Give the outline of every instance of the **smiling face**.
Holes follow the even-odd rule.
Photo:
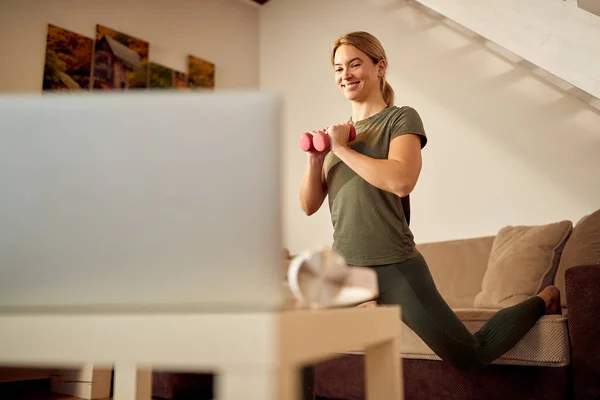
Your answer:
[[[376,63],[366,54],[355,47],[347,44],[343,44],[337,48],[334,58],[334,63],[335,79],[336,83],[346,98],[352,101],[363,101],[372,97],[381,95],[381,84],[385,71],[385,62],[382,60]]]

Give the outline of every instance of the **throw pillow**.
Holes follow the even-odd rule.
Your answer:
[[[537,294],[545,287],[553,282],[563,248],[572,231],[573,226],[571,221],[566,220],[545,225],[535,226],[506,226],[499,231],[494,241],[488,262],[488,266],[482,282],[482,289],[476,296],[474,304],[475,308],[505,308],[516,304]]]
[[[561,305],[564,309],[567,305],[565,291],[565,271],[571,267],[583,265],[595,265],[600,264],[600,209],[584,217],[576,224],[571,235],[564,248],[558,268],[555,283],[561,292]]]

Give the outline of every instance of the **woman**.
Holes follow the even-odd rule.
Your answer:
[[[331,53],[331,60],[334,67],[336,84],[352,105],[352,122],[358,137],[348,145],[349,124],[333,124],[326,131],[330,138],[330,151],[326,155],[309,151],[306,171],[301,184],[300,195],[301,208],[308,215],[314,214],[328,197],[334,231],[333,249],[342,255],[348,265],[372,267],[377,274],[380,294],[376,302],[382,304],[393,304],[402,306],[402,320],[443,360],[458,368],[475,369],[484,367],[513,347],[544,314],[557,312],[560,308],[560,294],[556,286],[549,286],[537,295],[515,306],[500,310],[476,334],[471,334],[439,294],[430,274],[426,261],[417,249],[400,204],[400,198],[410,194],[417,183],[422,166],[421,151],[428,141],[418,112],[410,107],[398,107],[394,105],[394,93],[386,78],[387,58],[381,43],[368,32],[352,32],[336,40]],[[312,369],[304,370],[304,397],[312,397]]]

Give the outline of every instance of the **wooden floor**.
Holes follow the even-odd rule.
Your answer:
[[[79,398],[50,393],[50,383],[48,378],[43,380],[37,380],[14,382],[10,382],[0,383],[0,399],[7,400],[79,400]]]

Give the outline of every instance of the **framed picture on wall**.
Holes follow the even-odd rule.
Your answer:
[[[154,62],[150,62],[149,67],[149,88],[178,89],[186,89],[187,79],[187,74]]]
[[[90,86],[93,46],[93,39],[54,25],[48,24],[46,44],[42,91],[89,90]]]
[[[188,57],[188,80],[187,87],[195,89],[214,89],[215,85],[215,64],[194,56],[190,55]]]
[[[98,24],[96,31],[96,38],[93,69],[94,88],[106,90],[124,90],[144,88],[148,87],[149,42]]]

